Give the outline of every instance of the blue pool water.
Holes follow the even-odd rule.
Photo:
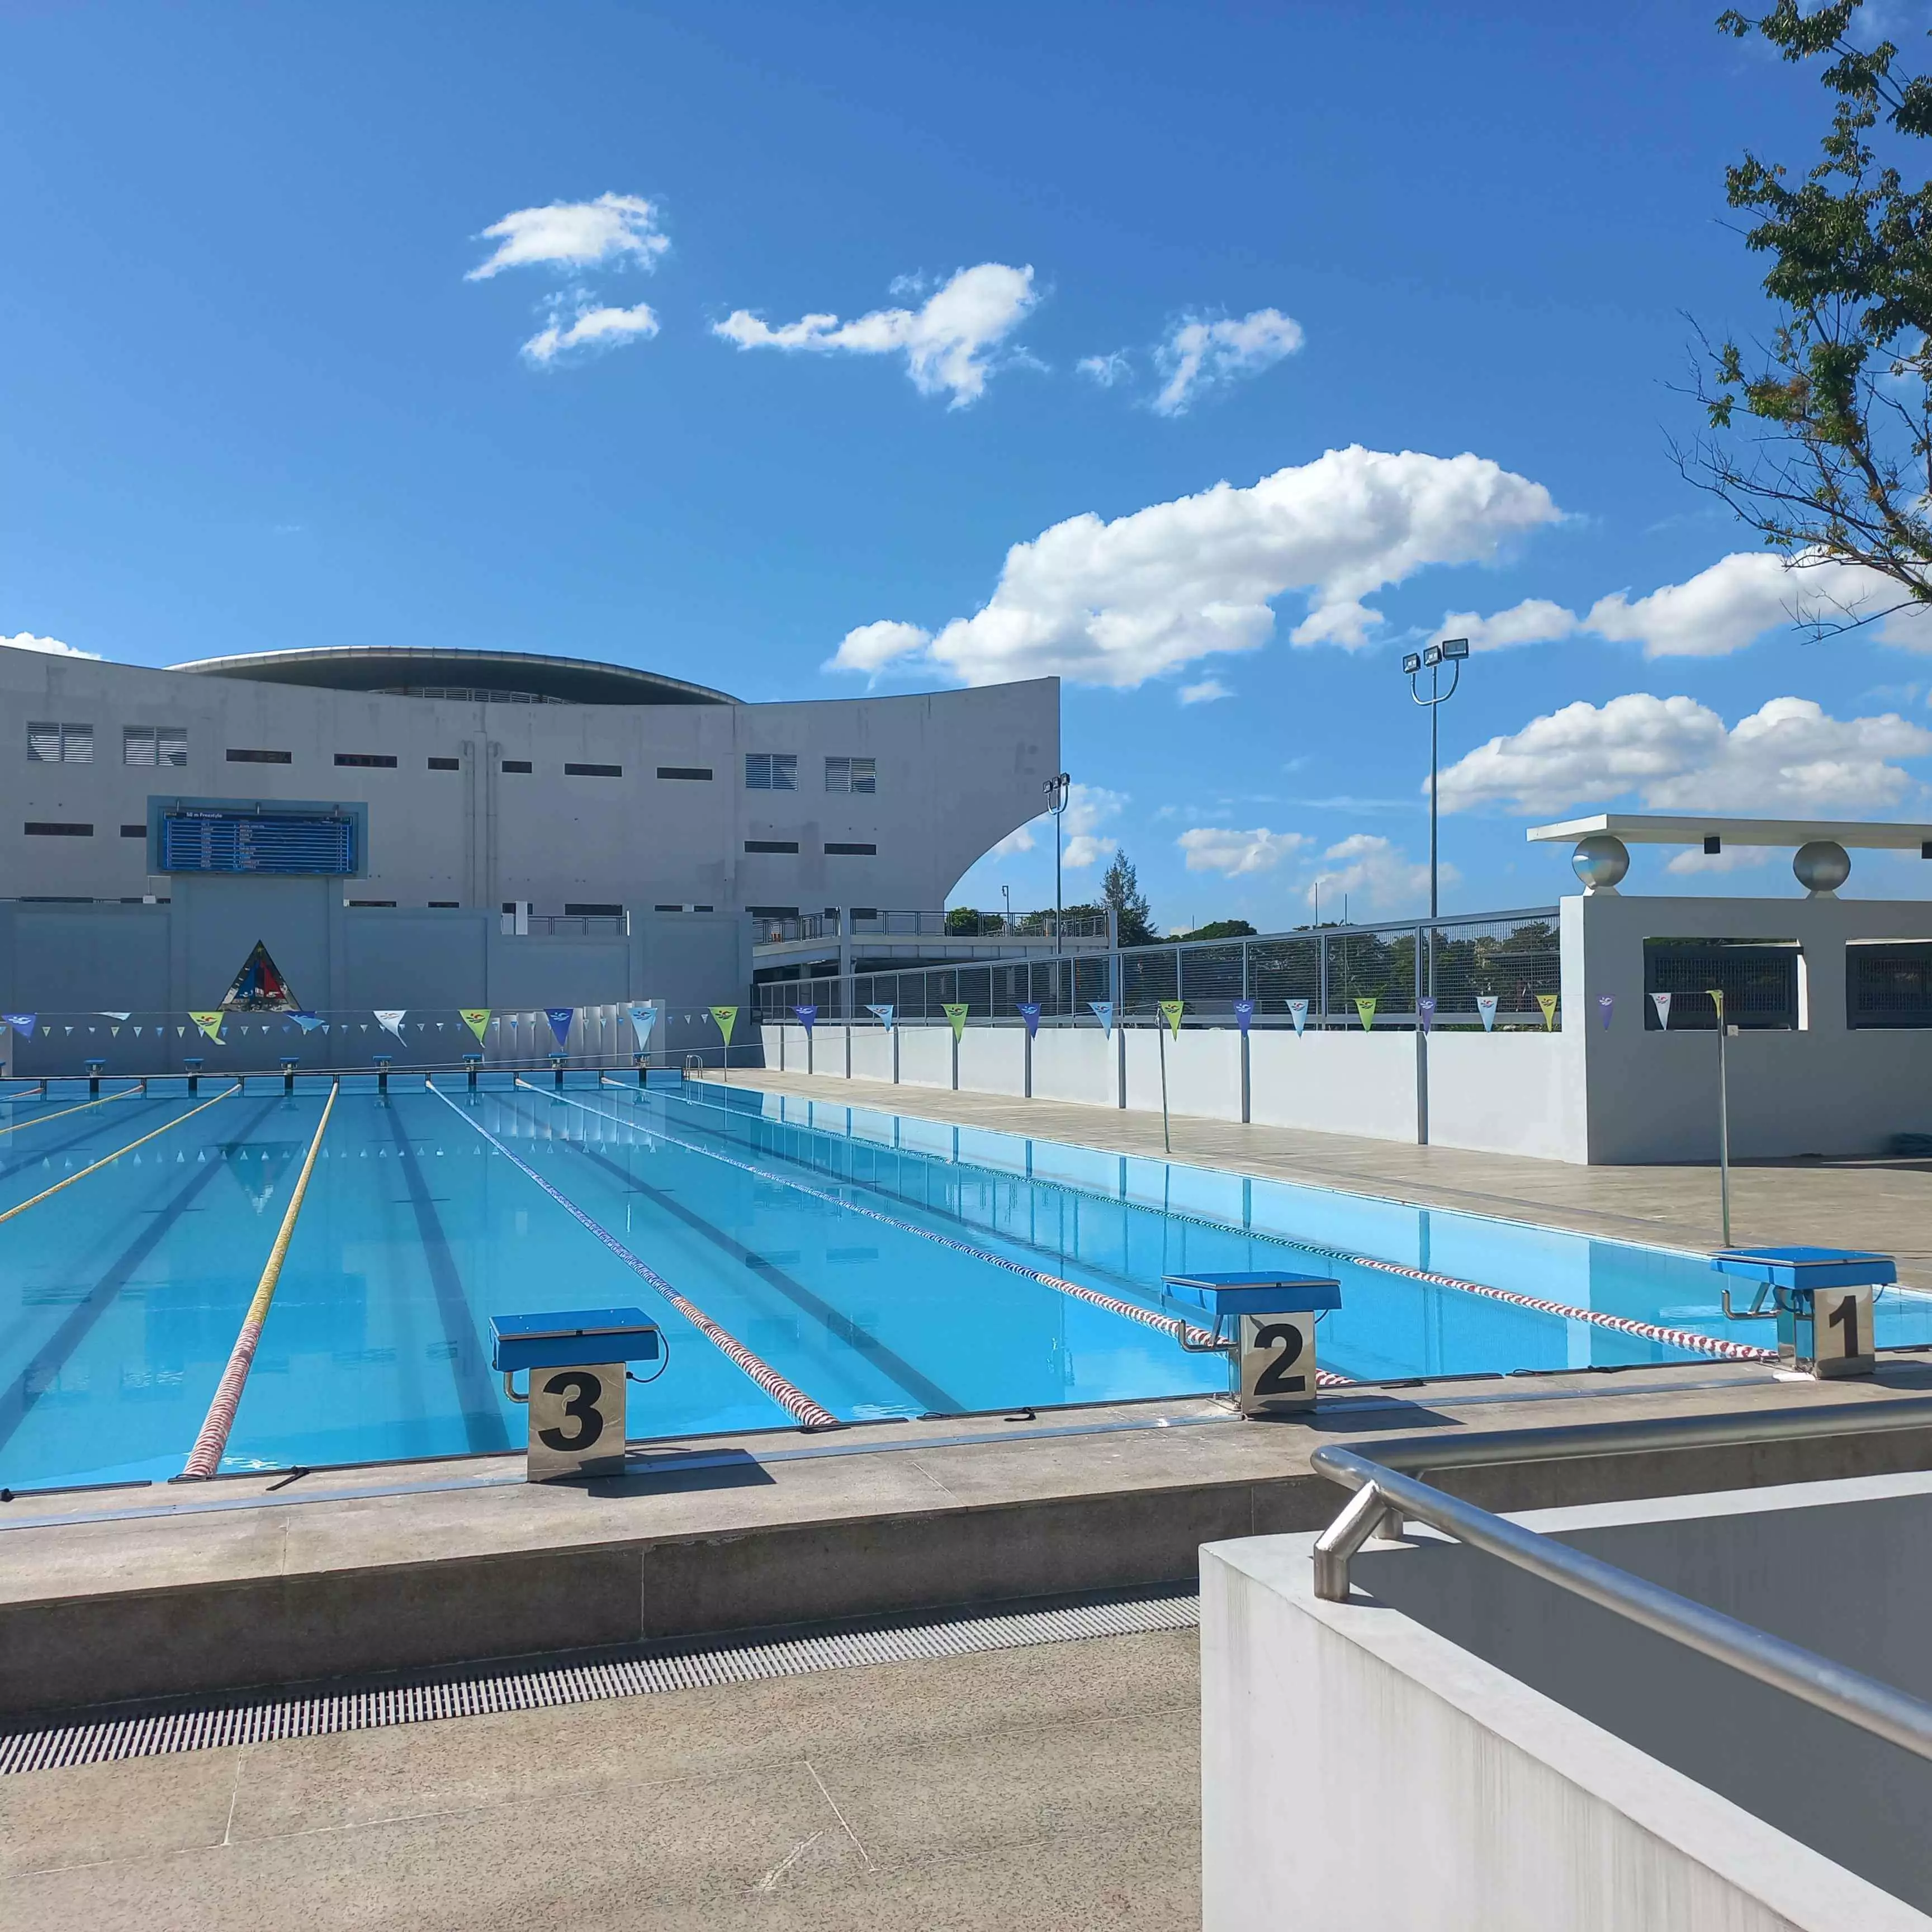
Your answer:
[[[344,1083],[227,1446],[226,1469],[434,1456],[521,1446],[524,1418],[488,1366],[489,1316],[635,1302],[664,1325],[671,1348],[663,1377],[632,1396],[634,1438],[787,1426],[794,1417],[585,1226],[602,1228],[787,1380],[843,1421],[1205,1393],[1225,1382],[1220,1360],[1183,1353],[1166,1335],[998,1264],[1002,1258],[1149,1307],[1166,1273],[1283,1267],[1341,1276],[1345,1301],[1320,1331],[1322,1364],[1357,1379],[1700,1359],[1670,1345],[1355,1265],[1336,1255],[1376,1257],[1577,1306],[1760,1342],[1768,1326],[1728,1327],[1701,1258],[1081,1148],[706,1085],[634,1088],[576,1076],[563,1095],[510,1085]],[[79,1111],[84,1084],[0,1102],[0,1215],[149,1136],[153,1138],[0,1223],[0,1484],[17,1487],[178,1474],[202,1424],[321,1116],[326,1091],[260,1080],[210,1105],[214,1082],[192,1098],[178,1082]],[[1932,1341],[1932,1298],[1895,1293],[1880,1303],[1880,1343]]]

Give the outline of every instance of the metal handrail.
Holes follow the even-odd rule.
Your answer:
[[[1332,1603],[1350,1600],[1349,1559],[1375,1535],[1399,1533],[1404,1520],[1413,1520],[1922,1757],[1932,1760],[1932,1704],[1444,1492],[1389,1464],[1388,1456],[1441,1467],[1523,1461],[1535,1454],[1525,1438],[1546,1440],[1564,1431],[1504,1432],[1454,1444],[1421,1438],[1378,1446],[1376,1456],[1332,1444],[1318,1450],[1312,1460],[1318,1472],[1357,1492],[1316,1544],[1313,1556],[1315,1594]],[[1926,1426],[1932,1419],[1932,1401],[1875,1404],[1852,1429],[1813,1426],[1792,1432],[1774,1428],[1772,1414],[1698,1418],[1650,1430],[1645,1424],[1600,1425],[1573,1433],[1594,1438],[1573,1449],[1551,1444],[1556,1454],[1599,1454],[1615,1446],[1631,1448],[1699,1445]],[[1826,1416],[1814,1411],[1785,1412],[1823,1422]]]

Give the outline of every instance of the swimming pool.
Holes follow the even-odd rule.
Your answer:
[[[520,1448],[524,1418],[488,1366],[490,1316],[636,1302],[662,1324],[670,1346],[665,1372],[631,1402],[634,1438],[785,1427],[820,1409],[841,1422],[1178,1396],[1222,1387],[1224,1365],[1182,1351],[1156,1323],[1163,1274],[1279,1266],[1341,1276],[1345,1303],[1322,1328],[1322,1365],[1352,1379],[1695,1360],[1708,1348],[1768,1340],[1762,1327],[1724,1324],[1702,1258],[1189,1167],[699,1083],[649,1088],[586,1073],[556,1089],[486,1073],[480,1087],[344,1077],[224,1450],[224,1470],[377,1460]],[[17,1488],[178,1474],[203,1422],[322,1116],[327,1083],[158,1082],[90,1102],[84,1082],[0,1100],[0,1485]],[[1881,1344],[1932,1340],[1932,1298],[1896,1293],[1879,1304]]]

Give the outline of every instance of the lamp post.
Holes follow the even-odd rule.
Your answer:
[[[1046,782],[1042,788],[1047,797],[1047,808],[1054,820],[1054,840],[1055,851],[1055,958],[1058,958],[1064,950],[1061,940],[1062,910],[1062,848],[1060,820],[1068,804],[1070,783],[1070,774],[1062,771]]]
[[[1467,638],[1454,638],[1430,644],[1422,653],[1408,653],[1402,660],[1402,670],[1410,680],[1412,700],[1429,710],[1430,728],[1430,900],[1429,991],[1435,994],[1435,925],[1439,914],[1438,807],[1438,740],[1437,708],[1454,695],[1459,685],[1461,664],[1469,655],[1469,643]],[[1426,667],[1431,672],[1431,694],[1425,698],[1420,692],[1419,672]],[[1439,687],[1440,667],[1445,661],[1452,665],[1452,681],[1447,692]]]

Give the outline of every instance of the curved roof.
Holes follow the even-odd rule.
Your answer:
[[[337,690],[430,697],[477,696],[514,701],[625,706],[736,704],[739,700],[718,690],[634,668],[538,654],[498,650],[378,646],[343,646],[266,652],[194,661],[170,667],[178,672]]]

